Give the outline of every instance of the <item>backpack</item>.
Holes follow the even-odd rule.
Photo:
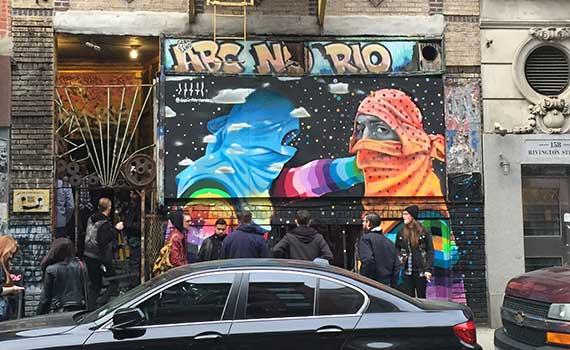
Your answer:
[[[89,219],[86,231],[85,242],[85,251],[97,252],[99,251],[98,240],[98,233],[99,229],[107,220],[100,220],[95,223],[93,223],[91,219]]]
[[[170,261],[170,256],[172,249],[172,240],[169,240],[161,249],[158,257],[155,261],[153,265],[152,273],[153,277],[161,274],[169,270],[174,267]]]

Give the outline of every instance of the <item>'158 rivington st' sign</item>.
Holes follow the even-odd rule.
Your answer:
[[[163,65],[167,74],[193,74],[264,75],[331,75],[374,74],[406,72],[418,71],[418,43],[414,41],[376,41],[372,40],[338,41],[287,41],[271,40],[233,41],[216,41],[205,39],[190,39],[168,38],[163,41]]]

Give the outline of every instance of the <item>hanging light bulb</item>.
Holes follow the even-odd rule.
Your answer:
[[[139,53],[138,49],[134,46],[132,46],[130,51],[129,54],[130,58],[134,60],[135,59],[137,59],[139,57]]]

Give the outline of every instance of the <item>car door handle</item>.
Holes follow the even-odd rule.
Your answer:
[[[343,332],[343,329],[339,327],[335,326],[324,326],[326,327],[319,328],[316,332],[317,334],[321,334],[325,335],[330,334],[328,335],[338,334]]]
[[[194,337],[195,340],[213,340],[220,339],[223,337],[222,334],[216,333],[203,333]]]

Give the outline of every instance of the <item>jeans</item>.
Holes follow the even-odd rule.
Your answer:
[[[403,282],[401,286],[400,285],[400,290],[404,293],[412,297],[416,297],[416,293],[418,298],[426,298],[427,281],[425,277],[420,277],[418,272],[413,272],[412,275],[408,275],[404,274],[403,278]]]

